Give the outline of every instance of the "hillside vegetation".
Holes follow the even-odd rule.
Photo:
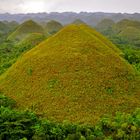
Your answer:
[[[65,27],[59,32],[23,55],[0,79],[0,91],[4,94],[16,100],[18,108],[26,109],[28,108],[34,111],[39,115],[58,121],[69,120],[73,122],[92,123],[96,122],[101,116],[107,113],[113,113],[117,111],[131,111],[135,108],[140,105],[139,94],[139,82],[135,75],[135,71],[131,65],[120,56],[121,51],[107,39],[93,29],[85,25],[70,25]]]
[[[140,114],[140,109],[137,109],[130,114],[121,113],[117,112],[114,117],[109,116],[105,116],[95,125],[74,124],[67,121],[63,121],[63,123],[58,123],[50,121],[46,119],[41,119],[36,115],[28,110],[24,111],[18,111],[14,109],[15,104],[16,105],[15,101],[2,95],[0,95],[0,139],[3,140],[9,139],[12,140],[20,140],[18,139],[27,140],[44,140],[42,139],[51,140],[98,140],[118,140],[122,139],[133,140],[139,140],[140,138],[140,122],[139,118]]]

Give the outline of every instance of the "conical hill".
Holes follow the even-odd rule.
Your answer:
[[[50,34],[54,34],[61,30],[63,27],[63,26],[60,22],[53,20],[52,20],[48,22],[47,23],[45,27],[46,31]]]
[[[65,27],[59,32],[34,48],[18,59],[18,60],[0,79],[0,91],[4,93],[4,94],[13,98],[17,101],[17,107],[25,109],[29,108],[41,115],[45,117],[59,121],[68,120],[75,122],[92,123],[99,119],[99,117],[106,113],[113,113],[117,111],[129,111],[140,104],[140,102],[137,93],[134,94],[135,86],[134,80],[135,76],[135,73],[133,69],[124,59],[120,57],[120,51],[109,41],[103,36],[91,28],[85,25],[70,25]]]
[[[32,20],[27,20],[29,21],[26,21],[20,25],[19,26],[14,32],[9,35],[8,40],[20,41],[29,35],[29,34],[34,33],[40,33],[44,34],[44,31],[42,27]]]

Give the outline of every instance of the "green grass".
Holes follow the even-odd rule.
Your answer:
[[[139,94],[139,82],[135,76],[135,71],[129,63],[120,56],[121,51],[107,39],[103,36],[91,28],[85,25],[70,25],[65,27],[59,32],[26,53],[0,78],[0,90],[6,95],[16,100],[18,108],[27,109],[25,108],[33,109],[36,113],[48,118],[51,120],[56,120],[61,122],[64,120],[69,120],[73,122],[88,123],[95,123],[103,115],[107,113],[111,114],[117,111],[131,112],[136,107],[140,105]],[[31,68],[32,70],[31,74],[27,73]]]

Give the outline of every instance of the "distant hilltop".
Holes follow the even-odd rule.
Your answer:
[[[81,19],[84,23],[85,22],[90,25],[95,26],[102,20],[107,18],[113,20],[115,22],[117,22],[123,19],[140,20],[140,13],[135,13],[131,14],[127,13],[111,13],[97,12],[93,13],[89,12],[82,12],[78,13],[72,12],[65,12],[61,13],[54,12],[50,13],[38,13],[20,14],[10,14],[8,13],[0,14],[0,21],[13,21],[13,20],[21,23],[22,22],[26,21],[24,20],[32,19],[36,21],[43,21],[47,22],[51,20],[55,20],[62,23],[63,24],[67,24],[71,23],[75,20],[77,19]]]

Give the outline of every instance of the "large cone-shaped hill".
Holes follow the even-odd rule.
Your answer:
[[[34,33],[40,33],[44,34],[44,31],[42,27],[32,20],[27,20],[29,21],[26,21],[20,25],[19,26],[15,31],[11,34],[10,35],[8,38],[8,40],[13,40],[20,41],[29,35],[29,34]]]
[[[26,109],[29,108],[42,115],[50,119],[54,119],[58,121],[67,120],[78,122],[91,123],[95,122],[102,115],[106,113],[112,113],[119,110],[122,111],[129,111],[140,104],[138,95],[133,93],[135,89],[134,81],[135,75],[132,67],[124,60],[119,56],[120,52],[114,45],[100,34],[91,28],[85,25],[69,25],[56,34],[40,44],[28,52],[13,65],[0,79],[0,91],[4,93],[4,94],[13,98],[17,101],[17,107]]]

